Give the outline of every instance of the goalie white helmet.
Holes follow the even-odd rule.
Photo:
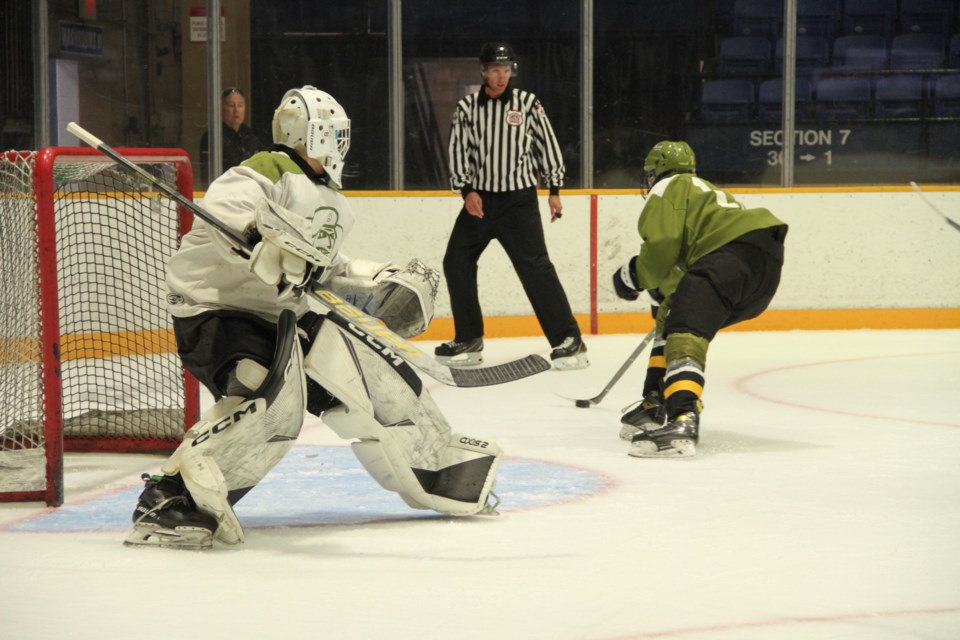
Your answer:
[[[273,116],[273,140],[275,144],[283,145],[296,150],[304,150],[309,157],[320,162],[331,179],[338,187],[342,186],[341,176],[345,157],[350,147],[350,121],[344,109],[331,95],[312,86],[306,85],[300,88],[287,91]]]

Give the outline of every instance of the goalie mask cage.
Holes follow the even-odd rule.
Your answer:
[[[111,161],[94,149],[61,147],[32,152],[4,152],[0,158],[0,280],[4,285],[0,330],[0,501],[41,500],[54,507],[63,503],[63,451],[158,452],[173,450],[199,415],[198,383],[182,369],[164,299],[165,266],[193,217],[138,176]],[[119,149],[132,161],[192,199],[192,171],[187,153],[177,149]]]

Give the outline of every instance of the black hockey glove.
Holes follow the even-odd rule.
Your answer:
[[[636,280],[636,266],[637,256],[634,256],[613,274],[613,285],[616,293],[619,298],[630,301],[636,301],[642,290]]]

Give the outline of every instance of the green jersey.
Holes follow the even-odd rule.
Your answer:
[[[643,242],[636,265],[638,284],[644,289],[658,289],[665,298],[671,296],[685,273],[697,260],[751,231],[785,224],[765,208],[747,209],[730,194],[692,173],[681,173],[661,180],[651,189],[639,219],[638,229]]]

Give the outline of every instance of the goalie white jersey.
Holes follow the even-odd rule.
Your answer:
[[[241,165],[230,169],[213,183],[203,200],[204,209],[242,235],[248,234],[254,222],[254,212],[259,202],[265,198],[309,220],[320,242],[318,248],[326,254],[330,265],[320,282],[331,275],[346,260],[338,251],[353,224],[354,215],[346,198],[321,178],[308,177],[313,173],[300,159],[280,151],[258,153]],[[307,309],[306,299],[289,290],[278,296],[277,289],[265,283],[250,271],[248,259],[238,254],[229,240],[201,220],[196,220],[191,231],[183,237],[181,247],[169,262],[166,279],[168,309],[174,317],[188,317],[212,310],[232,309],[253,313],[275,323],[282,309],[292,309],[299,318]]]

